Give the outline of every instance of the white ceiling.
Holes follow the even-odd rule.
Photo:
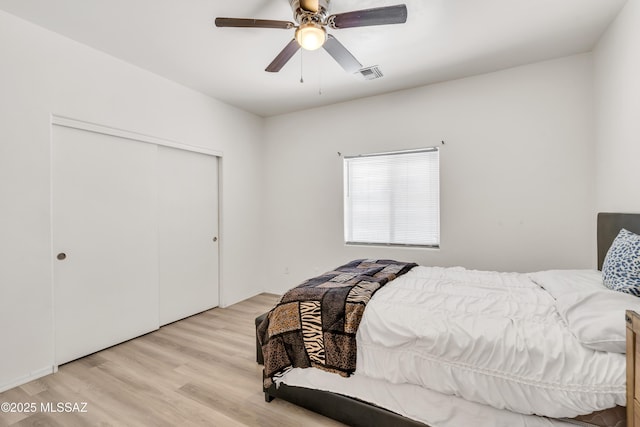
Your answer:
[[[263,70],[293,37],[293,30],[217,28],[212,24],[216,16],[228,17],[293,20],[288,0],[247,0],[239,1],[193,0],[0,0],[0,8],[15,15],[218,99],[263,117],[487,72],[542,60],[590,51],[627,0],[406,0],[408,19],[406,24],[329,31],[365,66],[379,65],[385,76],[379,80],[367,81],[360,76],[348,74],[322,49],[314,52],[301,51],[278,73],[268,73]],[[333,13],[398,4],[404,0],[333,0],[329,12]],[[300,84],[301,68],[304,82]]]

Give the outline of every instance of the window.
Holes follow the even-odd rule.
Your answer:
[[[371,244],[439,247],[439,152],[437,148],[428,149],[345,157],[344,162],[344,212],[345,240],[347,244]]]

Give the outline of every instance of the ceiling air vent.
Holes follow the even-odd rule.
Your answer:
[[[367,67],[363,68],[358,71],[366,80],[372,80],[377,79],[383,77],[383,74],[378,66],[370,66],[372,67]]]

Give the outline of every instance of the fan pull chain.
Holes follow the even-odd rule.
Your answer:
[[[304,83],[303,74],[303,55],[304,57],[303,49],[301,49],[300,60],[300,82],[301,84]]]

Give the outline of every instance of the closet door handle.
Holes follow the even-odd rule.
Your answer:
[[[65,260],[67,256],[66,254],[61,252],[62,253],[58,253],[56,257],[59,260]]]
[[[213,237],[213,242],[217,242],[218,241],[218,237],[216,236]]]

